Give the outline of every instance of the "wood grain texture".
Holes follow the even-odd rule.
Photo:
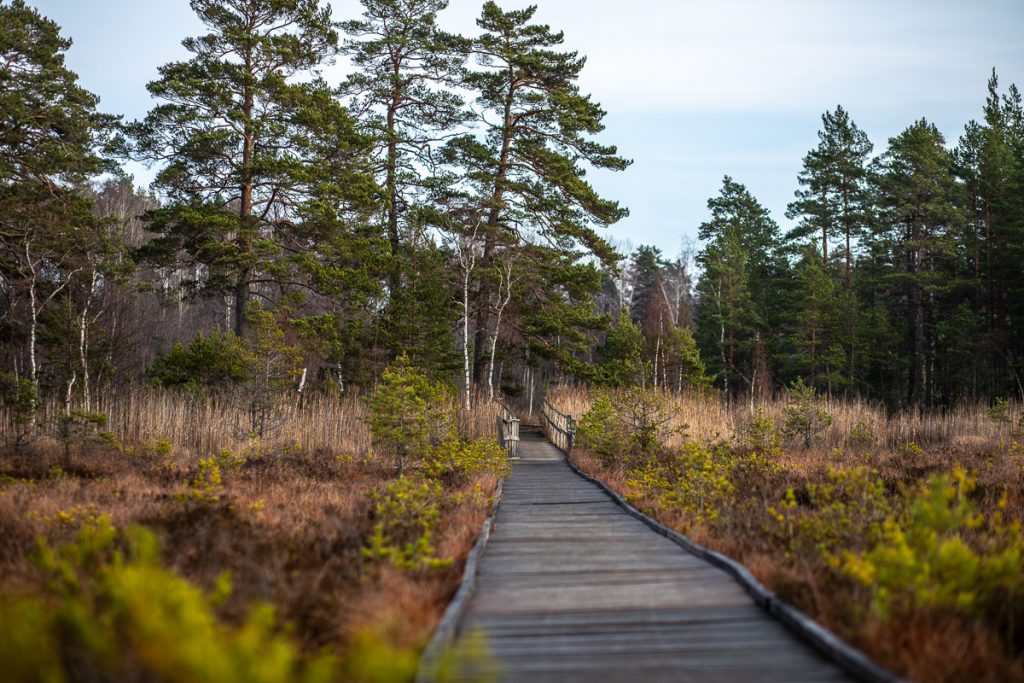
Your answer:
[[[572,472],[558,449],[537,434],[524,431],[520,434],[519,459],[504,486],[502,500],[477,570],[474,593],[464,609],[455,640],[455,652],[472,640],[466,635],[484,633],[501,681],[840,681],[853,680],[756,605],[732,577],[655,532],[629,514],[598,487]],[[460,672],[468,680],[483,670],[477,665]]]

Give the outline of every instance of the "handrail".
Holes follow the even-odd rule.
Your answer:
[[[506,450],[509,460],[518,460],[518,445],[520,438],[519,433],[520,421],[506,404],[500,404],[501,410],[497,418],[497,436],[499,445]]]
[[[565,453],[569,454],[573,450],[577,425],[575,418],[562,412],[556,408],[545,398],[542,403],[541,411],[542,427],[549,440]]]

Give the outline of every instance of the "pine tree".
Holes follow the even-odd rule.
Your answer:
[[[957,187],[952,176],[952,157],[944,146],[944,138],[934,125],[922,119],[889,141],[889,147],[876,164],[877,181],[884,222],[879,235],[884,241],[894,266],[895,279],[905,291],[908,349],[910,364],[906,397],[910,404],[931,404],[935,397],[935,326],[938,310],[938,297],[957,284],[950,276],[950,263],[955,251],[955,239],[964,218],[958,207]]]
[[[402,233],[407,233],[415,226],[401,225],[400,217],[414,204],[422,200],[423,188],[435,164],[434,157],[437,145],[467,120],[461,96],[447,86],[458,85],[467,47],[464,40],[441,31],[436,24],[436,15],[447,7],[449,0],[362,0],[364,11],[362,19],[343,23],[342,27],[351,38],[345,42],[343,49],[358,70],[347,79],[342,90],[355,96],[354,108],[373,131],[377,140],[380,182],[386,199],[383,205],[394,268],[391,279],[391,291],[396,294],[402,285],[400,273]]]
[[[74,276],[83,271],[88,254],[102,246],[103,228],[92,212],[92,204],[79,190],[91,177],[111,168],[100,154],[116,120],[97,111],[98,98],[78,84],[76,75],[65,67],[65,54],[72,42],[61,36],[59,27],[20,0],[0,6],[0,214],[0,277],[6,306],[24,313],[16,317],[26,322],[9,332],[23,337],[26,353],[22,362],[29,380],[37,391],[39,383],[38,337],[41,317],[58,296],[65,296]],[[7,310],[1,318],[13,318]]]
[[[627,310],[623,309],[619,314],[613,327],[608,333],[605,343],[601,349],[600,380],[604,385],[617,387],[643,384],[645,372],[643,357],[644,340],[641,330],[631,319]]]
[[[653,303],[664,297],[661,290],[663,268],[667,265],[657,247],[642,245],[632,254],[630,267],[632,271],[633,293],[630,304],[630,313],[633,320],[641,324],[648,316],[649,309]]]
[[[728,394],[735,395],[744,382],[752,393],[769,391],[770,374],[766,359],[773,354],[781,336],[783,312],[777,304],[780,286],[787,279],[787,264],[781,254],[779,228],[768,212],[744,186],[725,176],[720,194],[707,202],[712,218],[699,227],[699,238],[709,241],[697,259],[705,270],[697,286],[701,298],[698,310],[698,338],[705,356],[722,377]]]
[[[796,350],[793,358],[797,376],[806,379],[810,387],[830,393],[844,385],[847,356],[843,348],[843,318],[850,308],[856,309],[856,301],[845,302],[839,288],[823,264],[817,251],[809,247],[804,253],[796,269],[798,287],[796,294],[797,308],[792,342]]]
[[[320,161],[301,156],[309,131],[300,123],[310,106],[327,106],[323,82],[309,78],[336,54],[338,38],[328,8],[320,7],[318,0],[191,0],[190,4],[209,33],[182,41],[192,58],[160,67],[160,78],[147,85],[151,95],[162,101],[143,120],[130,125],[134,157],[162,165],[153,185],[164,194],[170,204],[152,215],[152,229],[161,235],[147,250],[147,255],[159,262],[201,264],[203,273],[195,285],[204,290],[232,295],[235,332],[241,337],[246,323],[246,309],[254,287],[263,279],[263,264],[279,252],[279,235],[293,224],[294,210]]]
[[[861,235],[868,220],[870,197],[868,185],[867,160],[873,148],[865,133],[858,128],[841,106],[834,112],[826,112],[822,117],[823,129],[818,132],[819,144],[805,156],[803,169],[797,178],[802,189],[796,192],[797,201],[790,204],[787,210],[787,218],[801,218],[799,225],[786,236],[790,241],[817,235],[820,239],[820,256],[830,271],[831,258],[839,256],[829,248],[830,240],[842,240],[841,255],[844,262],[844,282],[847,289],[851,289],[854,254],[854,241]]]
[[[593,228],[612,224],[628,214],[618,203],[601,198],[585,178],[585,166],[622,171],[630,162],[618,156],[615,147],[599,144],[591,138],[603,130],[601,107],[579,91],[577,80],[586,60],[573,52],[556,52],[564,37],[546,26],[530,23],[537,7],[506,12],[488,0],[477,23],[483,32],[474,42],[472,49],[480,68],[467,72],[464,85],[475,94],[477,112],[486,127],[482,138],[472,134],[456,137],[447,144],[444,157],[452,172],[451,192],[475,202],[483,226],[481,272],[488,273],[498,252],[521,247],[525,242],[542,240],[553,246],[557,253],[579,257],[592,254],[610,265],[618,256]],[[479,284],[476,306],[474,378],[480,380],[487,337],[492,333],[491,314],[496,284],[486,277]]]
[[[755,345],[762,320],[757,314],[750,288],[749,253],[743,246],[734,230],[728,230],[704,248],[698,259],[704,270],[698,283],[698,330],[703,356],[708,358],[710,367],[722,380],[725,393],[730,398],[739,392],[743,382],[753,386],[756,368]]]

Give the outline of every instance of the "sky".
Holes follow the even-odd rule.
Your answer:
[[[708,217],[706,201],[717,193],[725,174],[746,185],[785,229],[790,223],[783,214],[793,197],[803,157],[816,143],[822,113],[841,104],[882,153],[888,140],[922,117],[934,122],[953,146],[969,120],[980,118],[989,74],[996,68],[1003,88],[1014,82],[1024,88],[1024,2],[1017,0],[554,0],[533,0],[539,7],[534,20],[565,32],[565,46],[588,57],[579,85],[608,111],[600,141],[615,146],[635,163],[623,173],[595,172],[588,177],[601,194],[630,208],[630,216],[609,229],[608,237],[621,246],[652,244],[673,257]],[[28,0],[55,22],[74,43],[66,58],[84,86],[101,96],[101,110],[141,119],[153,104],[145,88],[163,63],[188,58],[180,40],[203,32],[185,0]],[[473,36],[482,0],[452,0],[439,21],[445,29]],[[358,0],[331,0],[336,20],[359,16]],[[348,66],[341,62],[324,73],[333,84],[343,79]],[[154,172],[135,165],[129,168],[140,184],[147,184]],[[521,0],[497,0],[504,9],[530,4]]]

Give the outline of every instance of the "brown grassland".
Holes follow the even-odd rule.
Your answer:
[[[783,434],[789,405],[784,397],[752,410],[747,403],[726,407],[717,397],[668,396],[652,399],[650,416],[659,441],[645,453],[601,450],[598,438],[587,441],[584,424],[572,457],[578,466],[624,494],[634,505],[704,545],[742,562],[770,589],[894,671],[915,681],[1023,681],[1024,677],[1024,564],[1020,522],[1024,517],[1024,426],[1020,406],[968,406],[942,412],[887,415],[881,408],[861,402],[819,401],[816,406],[831,416],[831,425],[818,427],[809,443]],[[548,394],[554,407],[580,420],[601,393],[563,387]]]
[[[106,423],[60,439],[48,425],[59,421],[61,406],[48,405],[39,421],[44,434],[16,448],[7,437],[0,464],[0,598],[47,594],[47,577],[38,562],[40,543],[56,548],[72,540],[87,520],[104,514],[118,531],[139,523],[152,531],[160,543],[162,564],[207,592],[215,592],[221,575],[229,571],[233,591],[215,610],[220,621],[241,625],[256,604],[273,606],[278,630],[284,629],[304,654],[327,653],[338,660],[345,680],[409,680],[420,648],[430,635],[460,579],[461,568],[486,515],[499,476],[488,472],[444,479],[440,519],[433,540],[438,557],[455,560],[444,567],[407,569],[367,558],[364,550],[374,529],[373,493],[396,477],[393,462],[373,452],[365,402],[360,396],[314,397],[301,407],[289,402],[279,407],[273,432],[260,440],[244,434],[246,415],[231,402],[140,387],[101,397],[96,408],[107,416]],[[459,415],[463,431],[474,437],[493,437],[496,408],[481,401],[472,415]],[[217,462],[220,481],[209,481],[201,461]],[[5,436],[15,434],[10,416],[2,416]]]

